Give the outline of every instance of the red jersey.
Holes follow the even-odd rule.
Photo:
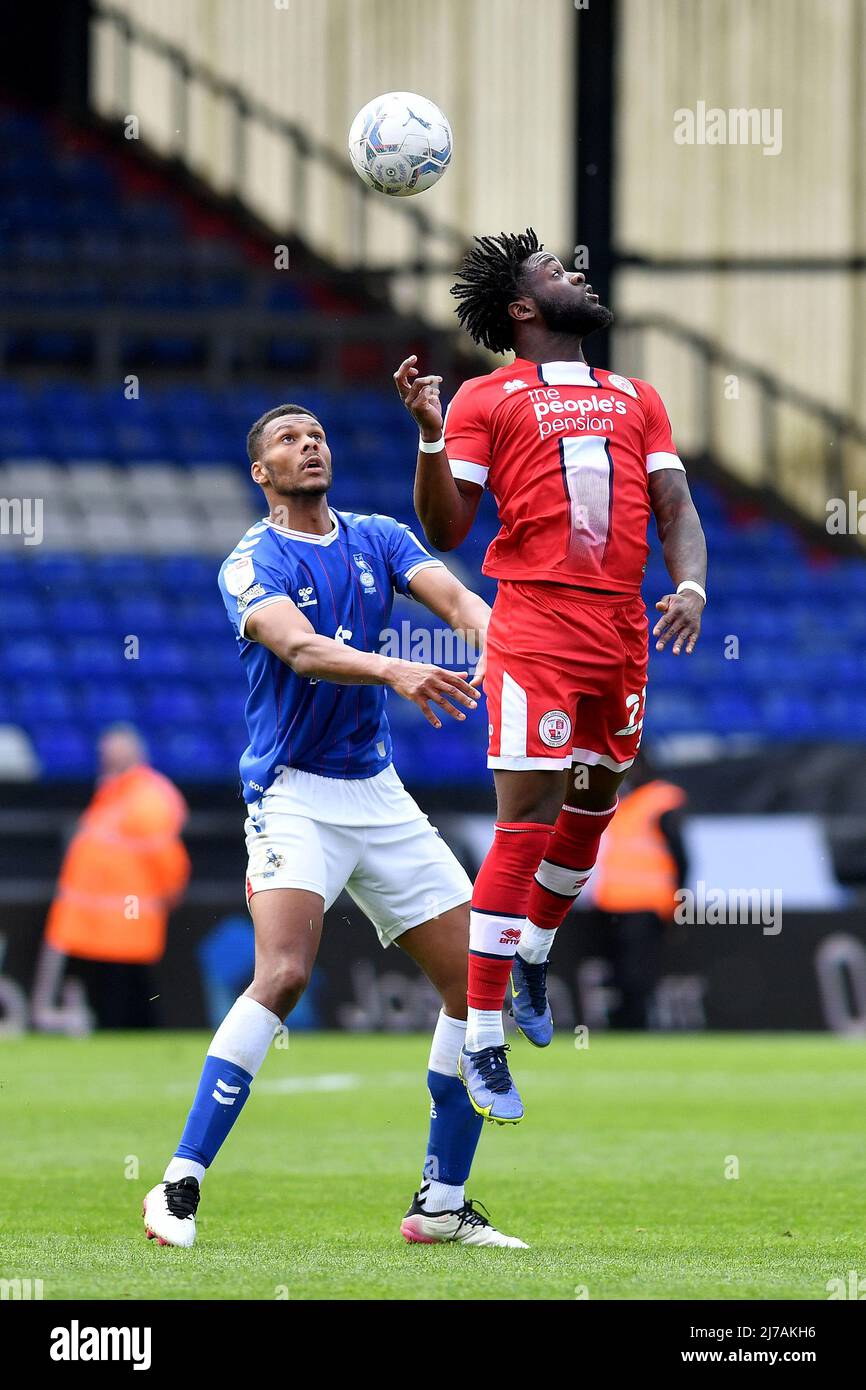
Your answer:
[[[677,456],[665,407],[653,386],[577,362],[533,363],[520,359],[460,385],[444,419],[446,447],[453,476],[490,487],[502,526],[488,550],[482,572],[499,579],[541,581],[598,588],[627,596],[639,592],[648,550],[646,535],[650,511],[648,474],[660,468],[684,468]]]

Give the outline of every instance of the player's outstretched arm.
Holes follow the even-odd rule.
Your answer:
[[[449,551],[462,543],[472,526],[483,491],[478,484],[453,477],[444,443],[442,408],[439,393],[442,378],[434,375],[420,376],[416,365],[417,357],[413,355],[405,360],[394,374],[394,381],[403,403],[419,427],[422,443],[433,444],[442,440],[442,446],[431,453],[418,448],[414,493],[414,505],[428,542],[440,551]]]
[[[474,711],[477,705],[477,693],[466,680],[467,672],[455,673],[434,666],[384,656],[378,653],[361,651],[335,639],[317,633],[289,598],[278,603],[272,603],[249,615],[244,631],[247,638],[261,643],[298,674],[307,678],[348,685],[384,685],[418,706],[432,726],[440,728],[441,722],[432,706],[437,706],[452,718],[462,720],[466,717],[459,705]]]
[[[689,489],[685,473],[679,469],[667,468],[654,471],[649,476],[649,493],[667,568],[676,587],[689,580],[706,589],[707,552],[705,538]],[[673,654],[679,655],[684,646],[687,655],[692,652],[699,636],[705,599],[694,589],[684,588],[682,592],[664,595],[655,605],[662,615],[653,629],[657,650],[661,651],[672,640]]]
[[[424,605],[464,639],[468,652],[474,652],[478,662],[472,685],[480,688],[484,673],[484,649],[491,610],[483,599],[464,585],[447,568],[429,567],[418,572],[409,582],[409,589],[413,597]]]

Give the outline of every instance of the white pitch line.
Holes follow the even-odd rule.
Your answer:
[[[426,1083],[426,1073],[422,1072],[394,1072],[369,1076],[347,1073],[329,1073],[290,1077],[257,1079],[252,1089],[254,1093],[291,1094],[329,1093],[354,1090],[366,1085],[385,1087],[410,1086],[416,1085],[423,1088]],[[173,1095],[189,1094],[194,1085],[194,1080],[187,1083],[174,1081],[168,1084],[166,1092]]]
[[[260,1079],[255,1085],[255,1091],[276,1094],[295,1094],[344,1091],[356,1089],[363,1082],[359,1075],[335,1073],[308,1076],[268,1079]]]

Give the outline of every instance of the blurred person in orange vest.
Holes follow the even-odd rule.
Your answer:
[[[115,725],[104,732],[99,741],[100,776],[94,796],[80,820],[66,852],[45,932],[46,960],[39,962],[43,985],[51,978],[53,996],[61,971],[49,958],[52,952],[75,958],[73,973],[84,980],[100,1027],[146,1027],[157,1021],[150,1003],[150,967],[161,959],[165,949],[168,913],[179,904],[189,879],[190,863],[180,836],[189,809],[172,781],[148,765],[145,747],[137,731],[129,725]],[[34,1020],[39,1027],[38,987],[34,994]]]
[[[647,753],[642,750],[629,773],[617,813],[604,836],[593,880],[595,906],[606,915],[620,1004],[608,1014],[612,1028],[643,1028],[648,1026],[652,993],[658,980],[664,928],[673,918],[676,891],[686,881],[687,863],[682,834],[682,817],[687,795],[680,787],[659,777]]]

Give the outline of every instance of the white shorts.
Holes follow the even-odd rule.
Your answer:
[[[246,882],[247,902],[258,891],[281,888],[304,889],[322,896],[326,912],[345,889],[373,924],[384,948],[405,931],[470,900],[473,886],[458,860],[402,785],[392,766],[373,778],[353,780],[333,779],[289,770],[256,802],[249,804],[245,827],[248,861]],[[318,818],[324,806],[343,823]]]

